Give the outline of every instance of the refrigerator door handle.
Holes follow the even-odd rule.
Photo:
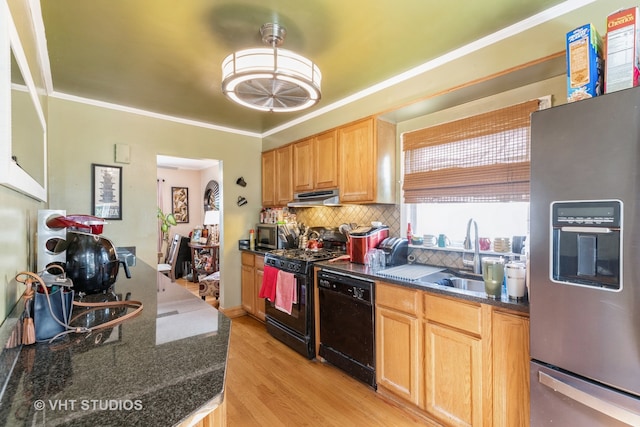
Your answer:
[[[543,372],[538,372],[540,383],[571,399],[617,420],[630,425],[640,425],[640,414],[628,410],[610,402],[603,400],[570,385]]]

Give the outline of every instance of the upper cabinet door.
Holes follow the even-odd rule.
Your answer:
[[[266,207],[269,206],[275,206],[275,187],[276,165],[276,154],[275,150],[262,153],[262,206]]]
[[[338,139],[336,130],[332,130],[319,135],[314,138],[313,156],[314,162],[314,189],[331,189],[338,188],[338,166],[339,162],[338,155]]]
[[[346,203],[387,203],[391,204],[396,203],[395,156],[396,144],[396,128],[394,124],[379,119],[375,117],[370,117],[342,127],[338,129],[339,179],[340,201]]]
[[[285,206],[293,199],[292,162],[292,145],[287,145],[287,146],[276,149],[276,182],[275,186],[276,190],[276,206]]]
[[[376,146],[374,142],[374,120],[370,118],[338,129],[338,143],[340,163],[339,171],[340,185],[339,183],[340,197],[341,202],[373,202],[375,197],[374,178],[376,171],[374,160],[376,156]]]
[[[310,138],[294,143],[292,147],[293,167],[293,188],[294,192],[299,192],[310,191],[314,189],[314,138]]]

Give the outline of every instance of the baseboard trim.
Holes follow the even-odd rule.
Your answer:
[[[397,396],[392,392],[386,389],[378,383],[377,394],[383,401],[402,410],[409,415],[415,417],[418,424],[424,424],[430,427],[444,427],[444,425],[433,419],[423,410],[415,406],[415,404]]]
[[[228,317],[230,318],[234,318],[243,316],[247,314],[247,312],[241,307],[243,306],[235,306],[237,307],[223,308],[221,307],[217,309],[220,311]]]

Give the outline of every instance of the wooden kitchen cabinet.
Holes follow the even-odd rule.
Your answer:
[[[529,426],[529,320],[527,314],[491,305],[473,302],[382,282],[376,282],[376,376],[378,392],[403,405],[429,422],[450,426]]]
[[[293,176],[293,192],[299,192],[312,191],[314,188],[314,164],[313,153],[314,143],[313,138],[309,138],[292,144]]]
[[[529,369],[529,319],[524,316],[494,310],[492,314],[492,332],[493,352],[492,363],[493,399],[493,420],[492,425],[496,427],[529,426],[530,403],[529,386],[530,382]]]
[[[241,285],[242,307],[246,312],[251,314],[255,313],[255,300],[256,296],[255,291],[255,280],[254,255],[246,252],[241,252]]]
[[[420,355],[420,322],[419,317],[421,310],[421,296],[419,291],[377,282],[376,287],[376,358],[377,362],[376,371],[376,379],[379,391],[385,390],[417,406],[421,402],[420,387],[420,381],[422,374]]]
[[[261,169],[262,187],[262,207],[269,207],[276,205],[275,187],[276,183],[276,154],[275,149],[262,153]]]
[[[252,316],[264,322],[265,320],[265,302],[264,298],[259,298],[259,293],[262,282],[264,267],[264,256],[258,255],[248,252],[241,252],[241,286],[242,306],[245,311]]]
[[[326,189],[333,189],[338,188],[338,163],[337,132],[335,129],[316,136],[299,141],[293,144],[292,148],[293,168],[293,188],[294,192],[301,192]]]
[[[425,356],[425,397],[423,409],[431,416],[449,426],[480,426],[483,422],[483,349],[481,333],[481,308],[479,304],[475,305],[427,294],[425,298],[424,348]]]
[[[338,169],[340,161],[338,157],[338,147],[337,130],[334,129],[316,136],[313,141],[314,175],[314,189],[320,190],[323,189],[334,189],[339,187],[338,177],[339,175]]]
[[[262,153],[262,207],[284,206],[291,201],[293,196],[292,165],[292,146],[289,145]]]
[[[291,144],[277,149],[276,150],[276,156],[275,197],[277,206],[285,206],[293,199],[292,168],[292,149]]]
[[[337,132],[338,139],[339,173],[339,189],[341,202],[356,203],[395,203],[395,125],[374,117],[370,117],[339,128]]]
[[[351,123],[264,153],[262,159],[263,207],[284,206],[293,198],[293,193],[338,188],[341,202],[358,204],[381,203],[396,203],[395,165],[396,129],[394,124],[372,117]]]
[[[264,298],[258,297],[260,290],[262,286],[264,273],[264,256],[255,255],[254,285],[255,293],[255,317],[264,322],[266,321],[265,306],[266,302]]]

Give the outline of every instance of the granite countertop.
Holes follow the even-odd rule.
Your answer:
[[[435,285],[431,286],[414,282],[384,277],[378,274],[362,264],[352,263],[345,260],[339,261],[325,261],[315,263],[315,266],[328,270],[344,273],[371,280],[384,282],[426,291],[431,293],[450,296],[469,301],[478,302],[524,313],[529,313],[529,303],[527,299],[520,301],[511,300],[503,292],[501,300],[489,298],[484,293],[467,291]]]
[[[256,247],[255,249],[251,249],[247,247],[248,248],[240,248],[240,250],[246,252],[264,256],[267,252],[271,251],[272,249]]]
[[[130,299],[142,301],[144,308],[141,314],[109,329],[87,334],[73,334],[52,344],[43,343],[4,350],[0,357],[0,378],[4,387],[0,402],[0,425],[18,426],[22,425],[73,426],[174,425],[186,422],[195,422],[216,408],[222,402],[231,322],[226,316],[148,265],[140,262],[131,270],[132,278],[127,280],[121,271],[113,292],[122,299],[130,292]],[[11,314],[1,327],[10,327],[19,314]],[[7,331],[0,330],[0,340],[7,337]],[[23,304],[21,300],[15,310],[21,311]]]

